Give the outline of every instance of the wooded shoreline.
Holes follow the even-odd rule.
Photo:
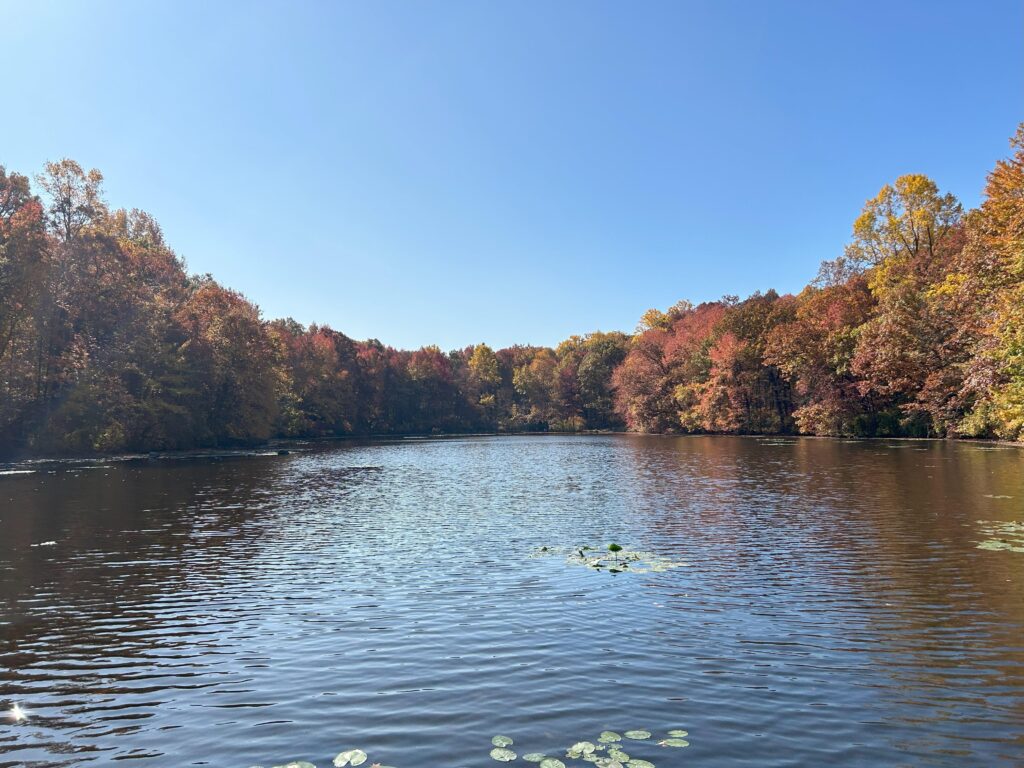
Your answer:
[[[153,217],[139,210],[111,210],[103,200],[102,174],[67,160],[49,164],[36,178],[39,196],[26,176],[0,169],[0,456],[73,456],[260,445],[272,439],[485,433],[620,431],[662,433],[971,438],[1024,441],[1024,129],[1021,125],[1011,143],[1014,152],[991,171],[981,206],[969,212],[925,175],[903,175],[867,201],[840,256],[824,261],[817,278],[797,295],[765,292],[645,312],[633,333],[599,331],[569,338],[553,348],[525,345],[496,350],[483,343],[445,352],[433,345],[412,351],[394,349],[376,340],[357,341],[326,326],[263,318],[255,304],[206,275],[189,275]]]
[[[241,459],[297,455],[314,450],[328,448],[333,444],[382,444],[406,441],[434,441],[479,438],[581,437],[632,436],[654,439],[695,438],[738,438],[755,440],[784,438],[794,440],[837,440],[869,444],[895,442],[958,444],[1024,449],[1024,442],[995,439],[943,437],[841,437],[824,435],[711,433],[643,433],[621,430],[583,430],[576,432],[490,432],[394,435],[347,435],[317,438],[282,438],[248,446],[195,448],[172,451],[155,451],[144,453],[114,453],[108,454],[86,453],[74,455],[0,455],[0,470],[22,468],[29,464],[41,466],[75,464],[134,463],[174,461]]]

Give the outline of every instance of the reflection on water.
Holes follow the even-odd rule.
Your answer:
[[[302,757],[323,766],[342,748],[361,747],[375,760],[398,766],[486,766],[491,735],[507,734],[532,751],[552,753],[603,731],[687,729],[691,746],[642,755],[664,766],[1022,765],[1024,757],[1024,554],[979,549],[979,522],[1024,519],[1024,450],[967,444],[687,437],[602,436],[489,438],[352,444],[249,459],[19,467],[0,478],[0,708],[24,707],[28,719],[0,721],[0,765],[102,764],[129,758],[151,766],[274,764]],[[611,575],[528,555],[539,547],[612,542],[689,564],[666,572]]]

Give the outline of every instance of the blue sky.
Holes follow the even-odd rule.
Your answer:
[[[574,2],[415,0],[400,2],[0,2],[0,30],[6,62],[0,141],[0,164],[28,174],[65,155],[103,171],[111,204],[147,209],[161,222],[170,243],[195,272],[208,272],[258,303],[266,315],[328,324],[356,338],[376,337],[394,346],[553,343],[573,333],[632,328],[645,308],[769,289],[797,291],[815,274],[820,260],[837,256],[865,199],[899,174],[923,171],[970,206],[978,203],[986,175],[1024,114],[1024,5],[1017,0],[974,2],[725,2]]]

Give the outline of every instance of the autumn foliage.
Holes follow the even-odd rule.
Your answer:
[[[303,326],[290,319],[266,321],[251,302],[207,276],[191,276],[165,242],[159,225],[144,211],[109,210],[102,196],[102,175],[68,160],[48,164],[34,188],[27,177],[0,168],[0,452],[86,453],[256,444],[269,438],[448,432],[625,429],[649,432],[792,433],[830,435],[1024,438],[1024,125],[1011,142],[1013,153],[991,172],[982,206],[969,212],[924,175],[903,175],[866,203],[843,255],[824,263],[816,280],[796,296],[774,293],[647,311],[634,334],[598,332],[565,340],[556,349],[526,346],[495,350],[483,344],[445,353],[436,346],[402,352],[374,340],[356,341],[326,326]]]

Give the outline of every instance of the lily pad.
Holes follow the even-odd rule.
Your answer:
[[[651,732],[644,730],[631,730],[624,733],[625,737],[632,740],[646,740],[651,738]]]
[[[335,757],[332,764],[337,768],[342,768],[345,766],[358,766],[364,763],[367,758],[367,754],[363,751],[359,749],[355,749],[342,752]]]
[[[688,731],[679,729],[668,730],[668,736],[680,738],[684,738],[688,735]]]
[[[560,759],[548,757],[540,762],[539,768],[566,768],[565,764]]]
[[[660,572],[687,565],[685,562],[672,560],[652,553],[621,548],[617,551],[600,551],[588,546],[570,549],[550,547],[545,553],[552,552],[568,553],[566,559],[567,563],[597,570],[619,573],[627,570],[634,573]]]
[[[523,759],[529,762],[533,762],[538,763],[542,762],[546,756],[542,753],[528,753],[523,755]]]
[[[500,747],[506,747],[511,745],[515,742],[509,737],[501,735],[497,735],[492,738],[491,742],[493,746]]]
[[[981,542],[976,546],[979,549],[994,551],[1005,551],[1024,552],[1024,546],[1016,546],[1009,541],[1000,539],[992,539]]]
[[[600,735],[598,741],[602,743],[612,743],[621,741],[622,738],[620,734],[610,731],[603,731]]]
[[[578,758],[584,755],[590,754],[595,751],[596,747],[593,743],[586,741],[575,743],[567,751],[567,756],[573,758]]]
[[[609,757],[622,763],[626,763],[630,760],[630,756],[622,750],[618,749],[611,749],[608,754]]]
[[[655,768],[654,764],[648,761],[640,759],[632,759],[626,764],[631,768]]]
[[[982,520],[977,522],[981,532],[990,537],[976,545],[978,549],[993,551],[1001,551],[1024,552],[1024,521],[988,521]]]
[[[673,737],[660,741],[658,745],[672,747],[686,747],[690,745],[688,741],[682,738]]]
[[[491,758],[497,761],[504,762],[511,762],[517,758],[517,754],[513,751],[503,748],[495,748],[490,751]]]

